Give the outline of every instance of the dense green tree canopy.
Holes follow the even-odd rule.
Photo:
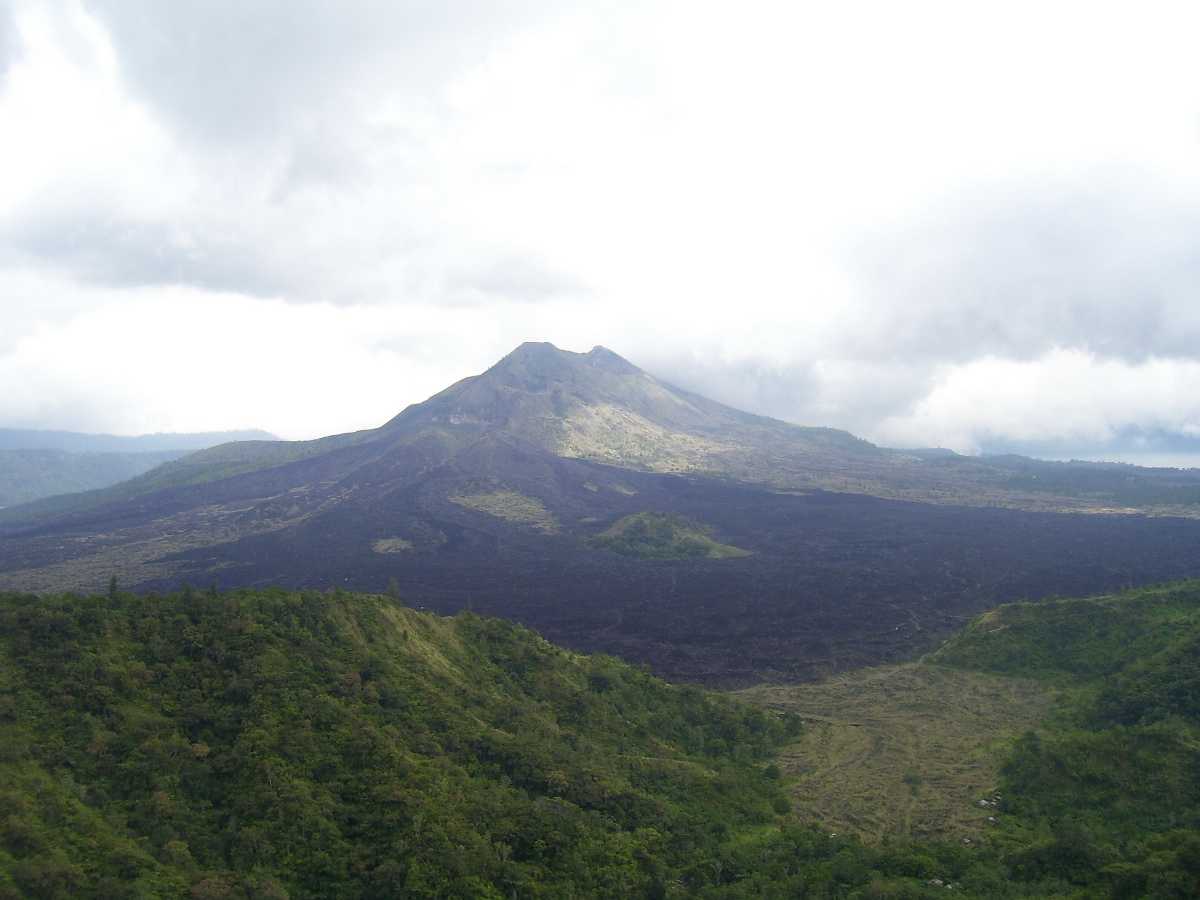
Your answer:
[[[1053,717],[1010,749],[995,828],[973,845],[926,843],[872,846],[792,819],[772,755],[799,725],[694,688],[670,686],[616,659],[570,654],[516,625],[466,614],[446,619],[406,609],[392,598],[334,593],[184,591],[168,596],[0,596],[0,898],[605,897],[931,897],[948,895],[986,898],[1193,897],[1200,893],[1200,735],[1196,717],[1196,649],[1200,634],[1200,585],[1188,584],[1102,599],[1013,605],[982,617],[933,657],[933,664],[1032,675],[1055,683],[1063,699]]]
[[[618,896],[665,887],[728,835],[770,826],[786,803],[763,764],[790,724],[689,688],[674,688],[614,659],[568,654],[518,626],[465,614],[451,620],[415,613],[384,597],[266,591],[221,595],[187,591],[168,597],[138,597],[114,591],[105,598],[7,596],[0,607],[0,808],[7,810],[0,844],[0,890],[35,896],[310,896]]]

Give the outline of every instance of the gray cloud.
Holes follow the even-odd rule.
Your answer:
[[[238,240],[238,236],[205,229],[195,232],[164,221],[124,219],[95,208],[38,211],[0,231],[0,243],[7,247],[10,256],[28,263],[41,263],[97,286],[138,288],[150,285],[185,284],[217,291],[235,290],[253,295],[271,296],[290,286],[296,273],[287,278],[262,257],[261,249]]]
[[[453,302],[473,304],[499,300],[512,300],[533,302],[585,294],[586,290],[580,282],[561,272],[557,272],[535,260],[513,256],[502,256],[450,269],[446,279],[446,292]]]
[[[17,39],[13,8],[11,2],[0,2],[0,82],[4,78],[10,65],[14,62],[19,50],[19,43]]]
[[[61,174],[20,203],[0,209],[0,247],[9,259],[63,273],[100,287],[182,285],[304,302],[410,301],[476,305],[495,299],[534,301],[580,291],[578,283],[522,245],[498,246],[486,236],[471,241],[456,224],[440,221],[453,186],[439,156],[452,114],[444,107],[446,87],[512,33],[546,15],[553,5],[539,0],[330,4],[315,2],[98,2],[87,5],[113,44],[121,87],[145,104],[151,115],[137,137],[147,165],[141,170],[117,157]],[[103,78],[98,54],[68,17],[59,16],[55,27],[67,53],[91,78]],[[152,130],[167,125],[166,144]]]
[[[802,425],[839,427],[866,436],[880,421],[912,407],[927,394],[933,381],[933,367],[923,359],[910,363],[836,363],[815,359],[776,364],[752,359],[732,360],[652,349],[634,359],[663,380],[740,409]]]
[[[1144,24],[1089,10],[1097,41],[1072,45],[1077,15],[1015,12],[998,37],[945,42],[943,17],[907,10],[891,19],[896,34],[857,57],[840,44],[860,36],[859,14],[832,3],[816,18],[778,3],[733,19],[716,8],[512,0],[290,2],[114,0],[16,5],[0,0],[0,68],[26,62],[0,95],[0,192],[0,367],[15,384],[47,371],[46,394],[61,393],[64,417],[134,422],[145,403],[120,378],[79,391],[66,360],[86,359],[97,320],[128,340],[127,357],[161,341],[138,328],[167,330],[178,303],[199,320],[223,309],[208,342],[257,322],[272,337],[293,327],[312,356],[330,353],[329,372],[359,371],[361,382],[336,386],[345,397],[383,389],[362,360],[395,369],[374,408],[390,411],[423,396],[394,394],[426,371],[448,381],[479,369],[523,339],[547,339],[580,350],[602,342],[666,379],[736,406],[802,423],[836,425],[882,440],[990,448],[1081,445],[1117,433],[1180,435],[1200,415],[1185,401],[1199,370],[1175,361],[1200,359],[1200,200],[1194,126],[1185,138],[1177,120],[1194,121],[1194,55],[1144,52],[1114,74],[1110,60]],[[289,434],[322,432],[315,403],[268,425]],[[1060,405],[1032,421],[1026,396],[992,388],[1006,378]],[[1001,66],[1035,32],[1054,52],[1028,54],[1019,72]],[[824,36],[797,54],[792,34]],[[1064,415],[1084,405],[1088,414],[1066,429]],[[886,153],[862,151],[894,133]],[[264,373],[285,368],[287,360],[264,360]],[[1156,24],[1143,44],[1167,40]],[[1176,28],[1180,47],[1196,29]],[[255,357],[276,342],[252,342]]]
[[[270,234],[230,219],[210,220],[201,215],[182,221],[123,216],[101,206],[32,209],[6,223],[0,220],[0,260],[68,272],[81,282],[105,288],[183,285],[201,289],[302,302],[325,301],[348,305],[376,301],[436,302],[446,306],[484,306],[498,301],[532,303],[587,295],[584,285],[536,258],[484,247],[470,261],[448,262],[443,238],[425,234],[415,222],[393,232],[334,237],[326,244],[316,235]]]
[[[184,0],[165,4],[154,0],[96,0],[88,5],[109,30],[129,83],[167,119],[187,134],[219,141],[275,140],[282,136],[334,128],[353,120],[365,102],[382,94],[400,92],[419,97],[435,93],[446,74],[479,58],[491,41],[518,25],[529,12],[545,4],[480,0],[389,2],[385,0],[350,0],[333,4],[314,0],[267,0],[248,4],[239,0]]]
[[[1200,462],[1200,436],[1172,431],[1164,428],[1138,425],[1127,425],[1116,429],[1108,440],[1088,442],[1064,440],[1015,440],[999,435],[983,442],[980,449],[986,453],[1014,453],[1042,458],[1121,459],[1190,459]]]
[[[730,362],[690,355],[676,356],[665,358],[648,357],[640,364],[667,382],[737,408],[790,421],[805,421],[819,396],[820,380],[811,361],[787,365],[775,365],[753,360]]]
[[[936,210],[921,225],[861,244],[853,261],[872,313],[859,331],[848,336],[853,352],[868,358],[888,357],[961,362],[985,354],[1018,359],[1034,358],[1054,347],[1080,348],[1104,357],[1141,360],[1152,354],[1195,358],[1200,351],[1200,215],[1186,197],[1171,198],[1158,184],[1139,184],[1126,173],[1098,173],[1095,185],[1085,188],[1075,184],[1013,184],[969,195],[949,209]]]
[[[1137,375],[1139,366],[1200,359],[1200,215],[1185,184],[1168,193],[1158,179],[1112,169],[1094,172],[1086,186],[1076,179],[1015,181],[965,191],[954,200],[927,208],[919,218],[860,239],[845,261],[853,294],[818,337],[797,333],[793,360],[786,364],[687,356],[663,348],[651,365],[668,379],[736,406],[798,423],[835,425],[881,441],[916,445],[949,443],[964,449],[1061,457],[1146,459],[1194,453],[1194,439],[1183,432],[1192,411],[1171,395],[1178,390],[1200,391],[1186,365],[1159,379]],[[1014,398],[999,399],[970,366],[986,357],[1024,365],[1029,412],[1019,436],[1005,433],[1014,427]],[[1077,367],[1065,373],[1059,351],[1079,352],[1094,360],[1092,381],[1082,378]],[[1035,413],[1046,398],[1068,406],[1075,391],[1080,419]],[[1114,377],[1155,390],[1140,404],[1119,396],[1123,381],[1109,382]],[[935,408],[923,405],[937,391]],[[1122,366],[1103,368],[1110,359]]]

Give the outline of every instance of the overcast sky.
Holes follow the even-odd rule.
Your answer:
[[[1193,2],[594,2],[554,0],[269,0],[0,2],[0,425],[128,433],[260,427],[296,439],[376,425],[461,377],[481,370],[523,340],[548,340],[577,351],[602,343],[659,376],[733,404],[800,423],[840,426],[884,444],[1136,458],[1200,456],[1200,9]]]

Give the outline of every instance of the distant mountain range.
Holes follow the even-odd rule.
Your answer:
[[[1051,440],[1017,440],[994,437],[984,441],[980,449],[983,455],[1015,454],[1043,459],[1068,460],[1119,460],[1143,466],[1190,468],[1200,466],[1200,438],[1163,429],[1134,426],[1116,428],[1106,439],[1089,442],[1063,439]]]
[[[971,614],[1005,600],[1056,593],[1079,594],[1196,573],[1200,523],[1200,472],[884,449],[835,429],[803,427],[745,413],[666,384],[602,347],[578,354],[537,343],[522,345],[483,374],[462,380],[376,429],[304,442],[240,441],[200,451],[103,490],[47,500],[0,512],[0,587],[24,590],[95,589],[115,574],[126,587],[158,591],[186,581],[200,585],[395,588],[409,601],[448,611],[466,606],[528,622],[563,643],[642,659],[674,677],[725,681],[804,676],[911,653]]]
[[[257,440],[279,440],[273,435],[263,430],[240,430],[194,433],[159,433],[130,436],[82,433],[67,431],[0,428],[0,450],[22,450],[31,449],[54,450],[75,453],[135,453],[158,452],[190,452],[230,442]]]
[[[56,495],[98,489],[138,476],[164,463],[194,451],[233,441],[274,440],[274,436],[262,431],[238,431],[183,434],[156,434],[131,437],[70,432],[15,429],[0,429],[0,508]]]

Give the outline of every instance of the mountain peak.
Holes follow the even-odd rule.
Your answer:
[[[614,352],[600,345],[596,345],[585,356],[592,367],[619,374],[634,374],[640,372],[638,368]]]
[[[524,342],[496,363],[485,375],[532,379],[543,384],[566,379],[574,382],[591,377],[596,372],[612,375],[635,375],[641,373],[640,369],[614,352],[600,345],[596,345],[586,354],[561,349],[549,342]]]
[[[537,389],[567,376],[578,367],[578,361],[583,355],[562,350],[548,342],[524,342],[497,362],[480,377],[486,381],[500,380],[527,389]]]
[[[810,465],[815,454],[874,451],[872,446],[840,431],[800,428],[744,413],[658,380],[601,344],[584,353],[563,350],[548,342],[524,342],[480,375],[466,379],[399,415],[389,426],[455,428],[456,440],[473,440],[483,435],[504,435],[560,456],[582,458],[656,471],[730,471],[735,464],[750,469],[751,481],[762,466],[758,458],[781,440],[807,456],[804,465]]]
[[[521,358],[519,359],[551,357],[569,352],[560,349],[550,342],[526,341],[519,345],[502,359]]]

